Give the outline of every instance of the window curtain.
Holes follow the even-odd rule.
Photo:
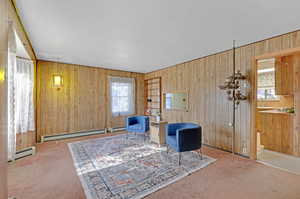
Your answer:
[[[110,82],[110,86],[111,106],[112,116],[120,116],[131,115],[135,113],[135,79],[133,78],[116,77],[110,76],[112,77],[109,77]]]
[[[275,71],[271,71],[273,72],[267,72],[259,74],[258,75],[258,88],[273,87],[275,87]]]
[[[34,80],[34,65],[32,61],[24,59],[17,58],[16,70],[15,77],[15,97],[14,95],[15,101],[15,121],[16,133],[25,133],[29,131],[35,131],[34,112],[34,102],[33,98]]]
[[[16,134],[20,133],[24,133],[35,130],[34,113],[34,102],[33,98],[34,80],[34,65],[32,61],[16,57],[16,35],[11,27],[9,34],[9,49],[8,72],[8,132],[8,156],[9,160],[14,160],[16,151]]]
[[[15,159],[16,147],[16,137],[15,120],[14,116],[15,110],[15,103],[14,99],[15,91],[14,78],[16,67],[16,40],[12,22],[9,24],[8,41],[8,67],[7,71],[8,77],[7,75],[8,81],[8,160],[13,160]]]

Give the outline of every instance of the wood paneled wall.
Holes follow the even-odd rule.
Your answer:
[[[50,135],[76,132],[80,131],[97,130],[106,128],[124,126],[124,117],[112,117],[110,106],[109,87],[108,76],[114,76],[131,77],[136,79],[136,114],[143,114],[144,110],[144,74],[120,71],[91,67],[43,61],[37,61],[37,121],[38,141],[42,135]],[[52,87],[52,79],[55,74],[62,75],[64,82],[63,87],[59,90]]]
[[[299,158],[300,156],[300,54],[298,54],[294,56],[294,98],[295,113],[294,120],[294,135],[293,140],[294,152]]]
[[[8,26],[7,22],[8,14],[7,10],[8,2],[7,0],[0,0],[0,198],[8,198],[7,193],[7,136],[7,98],[7,83],[5,79],[5,74],[7,70],[7,60],[8,46],[7,30]]]
[[[225,93],[217,88],[218,85],[222,84],[226,77],[232,73],[232,50],[231,50],[180,64],[161,70],[146,74],[145,79],[162,76],[162,89],[163,93],[168,92],[184,91],[188,92],[189,98],[189,112],[171,111],[162,110],[162,117],[169,122],[178,122],[187,121],[196,122],[202,125],[203,131],[204,143],[213,146],[227,150],[232,150],[232,128],[228,125],[232,120],[232,107],[226,98]],[[249,94],[249,101],[241,103],[236,112],[237,117],[236,126],[235,147],[235,152],[248,156],[250,155],[251,121],[253,122],[252,113],[256,111],[250,107],[253,99],[251,91],[254,80],[253,69],[256,56],[277,52],[286,49],[300,47],[300,31],[296,31],[291,33],[243,46],[236,49],[236,68],[248,75],[247,85],[243,85],[243,90]]]

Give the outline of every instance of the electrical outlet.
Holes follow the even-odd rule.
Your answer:
[[[247,143],[243,142],[243,146],[242,153],[245,154],[247,153],[247,149],[246,144]]]

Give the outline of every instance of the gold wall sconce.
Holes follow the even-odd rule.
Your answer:
[[[60,75],[53,75],[53,87],[57,89],[58,90],[60,90],[63,85],[63,77]]]
[[[5,71],[0,71],[0,82],[4,82],[5,80]]]

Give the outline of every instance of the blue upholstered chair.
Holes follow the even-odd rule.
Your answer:
[[[200,149],[201,160],[202,158],[202,153],[201,149],[202,145],[202,129],[199,125],[191,123],[173,123],[166,125],[166,133],[167,153],[170,147],[177,152],[179,152],[179,157],[178,161],[180,166],[181,156],[181,152],[196,150]]]
[[[144,136],[146,132],[149,131],[149,117],[145,116],[131,116],[126,118],[126,130],[127,132],[140,133],[144,133]]]

